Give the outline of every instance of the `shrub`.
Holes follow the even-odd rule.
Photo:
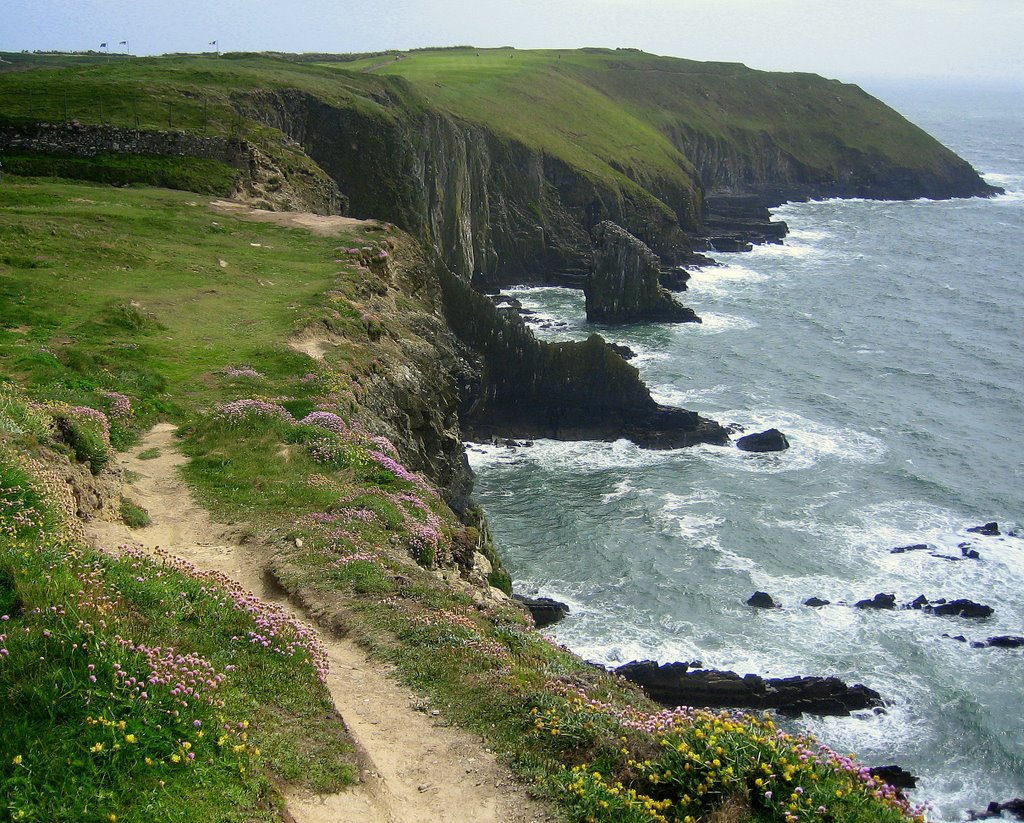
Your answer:
[[[120,517],[125,524],[131,528],[142,528],[150,525],[151,520],[147,510],[126,498],[122,498],[120,506]]]
[[[105,414],[89,407],[79,406],[57,412],[54,416],[55,429],[60,439],[70,447],[79,462],[88,463],[93,474],[99,474],[109,462],[111,455],[109,423]]]

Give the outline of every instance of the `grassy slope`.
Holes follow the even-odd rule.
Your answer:
[[[199,590],[203,581],[168,575],[138,561],[93,560],[52,525],[44,541],[24,512],[46,508],[23,470],[23,456],[43,442],[77,444],[90,461],[104,457],[93,414],[71,413],[60,401],[110,411],[113,441],[130,442],[131,431],[162,415],[185,424],[189,482],[220,517],[241,520],[280,548],[275,564],[279,579],[395,668],[450,719],[472,729],[553,797],[573,820],[693,822],[726,803],[736,821],[822,820],[821,804],[835,823],[898,823],[908,814],[841,760],[806,751],[766,721],[688,712],[660,713],[632,687],[606,676],[528,631],[518,610],[503,605],[482,606],[421,568],[475,543],[476,531],[459,525],[428,486],[376,451],[389,447],[354,425],[359,408],[353,382],[374,365],[378,327],[361,319],[354,295],[379,295],[407,275],[338,251],[351,244],[399,246],[356,226],[348,237],[328,238],[214,214],[182,193],[5,179],[0,214],[0,374],[24,386],[32,405],[12,387],[2,388],[0,409],[0,610],[28,633],[0,630],[0,640],[16,667],[0,652],[0,690],[0,711],[32,719],[0,743],[0,783],[16,789],[7,810],[38,819],[170,818],[202,807],[204,820],[269,817],[265,772],[292,780],[305,772],[321,785],[336,785],[339,753],[300,751],[303,729],[322,731],[323,692],[274,654],[271,672],[257,647],[232,639],[246,633],[240,617]],[[90,694],[88,655],[72,654],[44,631],[70,641],[83,614],[96,623],[96,597],[75,598],[68,621],[48,611],[97,566],[116,606],[104,631],[198,652],[219,666],[241,655],[245,662],[227,681],[225,713],[233,722],[252,714],[267,751],[243,774],[233,744],[220,755],[196,736],[192,715],[166,736],[130,695],[108,686],[117,657],[102,654],[99,690],[121,696],[101,716],[77,697]],[[328,364],[315,367],[283,344],[292,331],[328,310],[343,340]],[[276,403],[300,416],[315,406],[348,420],[333,430],[295,423]],[[119,418],[105,390],[129,396],[135,416]],[[267,398],[234,415],[214,411],[220,402]],[[177,772],[189,750],[202,752],[203,771]],[[156,766],[124,752],[145,737]],[[411,340],[415,330],[376,316],[398,340]],[[78,437],[59,436],[49,420],[69,416]],[[75,711],[49,716],[54,687]],[[260,374],[234,377],[222,369],[245,364]],[[191,609],[167,609],[183,589]],[[203,713],[202,728],[222,722]],[[55,811],[69,797],[79,805]]]
[[[403,53],[401,59],[374,57],[341,65],[346,70],[360,69],[404,77],[437,103],[451,111],[541,144],[573,143],[596,157],[623,162],[627,167],[663,168],[679,162],[679,155],[663,135],[665,126],[684,125],[714,137],[769,132],[782,147],[808,164],[828,164],[834,142],[864,151],[876,151],[909,168],[927,167],[943,149],[925,133],[856,87],[809,74],[754,71],[739,64],[701,62],[652,55],[631,50],[520,51],[516,50],[445,49]],[[537,123],[546,124],[541,134]]]

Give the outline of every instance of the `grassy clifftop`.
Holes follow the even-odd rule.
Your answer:
[[[878,185],[886,173],[955,177],[942,192],[937,180],[927,195],[944,196],[984,192],[965,191],[971,179],[954,155],[920,129],[858,87],[810,74],[754,71],[740,64],[699,62],[623,49],[540,50],[478,49],[468,47],[343,57],[278,55],[174,56],[128,59],[95,55],[67,55],[65,68],[57,55],[4,55],[9,70],[0,73],[1,121],[72,118],[84,121],[195,129],[218,135],[241,131],[269,139],[272,134],[238,115],[237,98],[258,89],[299,89],[336,108],[352,108],[384,118],[407,118],[429,110],[441,110],[557,158],[588,175],[610,183],[628,178],[655,194],[668,182],[691,190],[702,183],[708,190],[735,184],[701,154],[708,143],[730,148],[753,168],[781,163],[807,183],[840,185],[852,157],[874,164]],[[769,149],[781,158],[753,156]]]
[[[968,164],[892,110],[856,87],[812,75],[758,72],[737,64],[702,63],[626,50],[531,51],[459,48],[358,56],[245,54],[103,59],[93,56],[7,55],[8,68],[0,73],[0,148],[14,146],[9,170],[26,174],[71,174],[103,182],[139,182],[201,189],[203,151],[157,150],[161,166],[135,160],[115,171],[112,158],[80,160],[84,132],[72,124],[121,126],[135,133],[160,133],[170,145],[186,131],[193,145],[205,135],[246,147],[248,161],[226,160],[217,187],[244,191],[251,201],[301,210],[337,211],[394,222],[434,248],[460,278],[495,284],[578,277],[593,268],[592,228],[605,219],[619,224],[651,247],[666,266],[686,265],[721,225],[716,215],[731,214],[728,197],[743,195],[758,208],[798,199],[830,197],[944,198],[994,193]],[[28,149],[46,157],[25,157],[25,133],[40,123],[58,123]]]

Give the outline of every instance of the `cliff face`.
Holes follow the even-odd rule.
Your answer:
[[[665,183],[665,197],[678,205],[676,211],[633,185],[616,190],[597,182],[563,161],[436,110],[419,109],[398,95],[382,99],[377,110],[332,106],[303,91],[257,92],[237,103],[241,110],[293,138],[341,186],[353,216],[382,218],[398,224],[432,246],[452,271],[479,284],[495,285],[583,276],[592,266],[591,228],[603,220],[613,220],[645,241],[670,263],[681,263],[690,257],[690,245],[679,219],[682,214],[692,231],[698,226],[692,190]]]
[[[472,437],[549,437],[561,439],[615,439],[625,437],[641,445],[656,448],[674,448],[701,443],[726,444],[729,436],[719,424],[686,410],[660,406],[651,397],[636,369],[615,353],[599,335],[592,335],[587,341],[555,344],[537,341],[518,316],[497,310],[492,302],[445,269],[439,273],[447,322],[463,346],[473,368],[465,372],[471,380],[460,389],[463,403],[460,415],[465,432]]]
[[[938,152],[931,165],[917,168],[896,164],[879,152],[839,144],[835,146],[833,156],[823,159],[802,158],[780,138],[769,133],[735,130],[726,136],[712,134],[683,125],[673,125],[666,129],[674,144],[694,162],[708,195],[753,195],[762,206],[775,206],[785,202],[834,197],[901,200],[918,198],[947,199],[951,197],[989,196],[998,191],[985,183],[968,163],[951,152]]]
[[[589,322],[604,323],[664,322],[701,322],[694,311],[676,302],[670,293],[660,285],[661,270],[658,259],[647,246],[620,227],[606,220],[595,227],[593,235],[596,246],[595,267],[584,287],[587,318]]]

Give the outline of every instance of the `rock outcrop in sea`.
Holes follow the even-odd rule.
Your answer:
[[[653,661],[634,661],[614,669],[617,673],[640,686],[652,699],[667,706],[681,705],[712,708],[729,708],[772,709],[784,714],[797,715],[804,713],[842,716],[854,711],[884,706],[880,693],[860,684],[849,686],[836,677],[763,678],[754,674],[740,675],[730,671],[702,670],[690,671],[689,663],[677,662],[660,665]]]
[[[678,303],[667,289],[660,285],[661,266],[657,257],[645,244],[621,227],[609,221],[605,221],[594,227],[595,256],[594,269],[584,286],[587,320],[594,323],[617,324],[644,322],[701,322],[693,310]]]

